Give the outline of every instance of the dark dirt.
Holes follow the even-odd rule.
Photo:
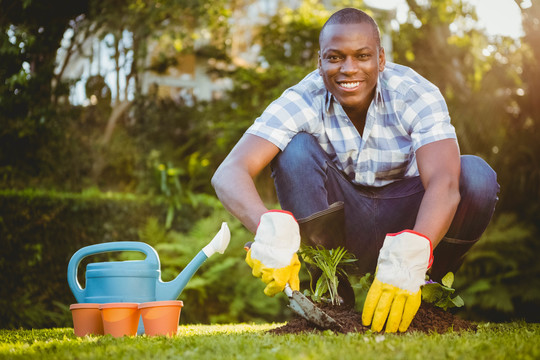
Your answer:
[[[458,317],[449,312],[428,303],[422,303],[422,304],[411,324],[406,332],[440,333],[441,334],[451,330],[455,332],[468,331],[477,331],[477,325],[473,323]],[[337,332],[349,333],[353,332],[360,333],[366,332],[370,328],[362,325],[361,320],[361,313],[357,312],[354,308],[341,306],[327,306],[323,307],[324,311],[342,325],[342,331]],[[269,333],[281,335],[282,334],[310,333],[323,331],[327,329],[321,329],[299,316],[296,316],[283,326],[270,330]]]

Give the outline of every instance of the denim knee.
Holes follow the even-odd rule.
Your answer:
[[[484,231],[491,220],[498,197],[498,193],[500,188],[496,178],[496,173],[484,160],[479,157],[471,155],[462,155],[461,160],[460,193],[461,199],[452,223],[446,236],[451,238],[465,240],[475,240],[479,238]]]
[[[274,170],[279,169],[277,168],[285,169],[292,174],[302,173],[302,170],[307,164],[315,162],[321,157],[314,154],[317,153],[323,153],[322,149],[314,136],[305,132],[300,132],[294,136],[281,153],[273,160],[271,165]]]
[[[497,181],[497,177],[495,171],[480,157],[472,155],[462,155],[461,160],[460,193],[462,197],[470,198],[471,204],[475,204],[475,206],[481,209],[487,205],[490,206],[497,200],[500,187]]]

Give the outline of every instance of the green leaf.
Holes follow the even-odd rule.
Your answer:
[[[434,305],[441,308],[446,311],[448,307],[449,299],[440,299],[440,300],[433,304]]]
[[[437,283],[433,283],[425,284],[422,288],[422,300],[426,302],[430,303],[445,310],[445,312],[448,308],[459,307],[464,305],[463,299],[459,296],[452,298],[450,297],[456,290],[450,287],[454,281],[454,277],[453,273],[449,272],[442,280],[444,285]]]
[[[454,275],[452,272],[448,272],[442,279],[441,283],[449,288],[451,288],[454,281]]]
[[[339,282],[337,275],[341,275],[347,277],[347,273],[342,268],[356,260],[353,255],[344,248],[340,247],[333,249],[326,249],[321,246],[316,247],[304,246],[300,254],[306,262],[316,266],[321,270],[322,274],[319,278],[315,287],[314,294],[317,297],[321,297],[328,292],[328,296],[333,304],[338,304],[338,292],[337,290]]]
[[[441,290],[441,285],[437,283],[433,283],[431,284],[427,284],[422,287],[422,299],[427,302],[430,303],[434,303],[436,302],[442,297],[443,293],[442,288]]]
[[[464,306],[464,302],[462,298],[459,295],[452,299],[451,300],[455,307],[460,307]]]

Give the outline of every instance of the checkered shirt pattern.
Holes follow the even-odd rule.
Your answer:
[[[385,69],[379,76],[375,97],[368,110],[363,136],[361,136],[340,105],[326,89],[317,69],[312,72],[296,85],[286,90],[279,98],[269,105],[263,113],[246,132],[264,138],[283,150],[294,136],[299,132],[306,132],[313,135],[338,168],[356,185],[380,187],[405,178],[419,175],[415,153],[421,146],[443,139],[456,138],[455,129],[451,124],[446,102],[437,87],[408,67],[387,62]]]

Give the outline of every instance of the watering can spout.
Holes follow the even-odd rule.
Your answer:
[[[156,301],[174,300],[178,298],[178,297],[194,274],[204,262],[208,258],[216,252],[223,254],[229,243],[230,239],[230,231],[226,222],[223,222],[220,230],[214,237],[209,244],[204,247],[190,262],[176,278],[169,282],[163,282],[160,280],[156,285]]]

